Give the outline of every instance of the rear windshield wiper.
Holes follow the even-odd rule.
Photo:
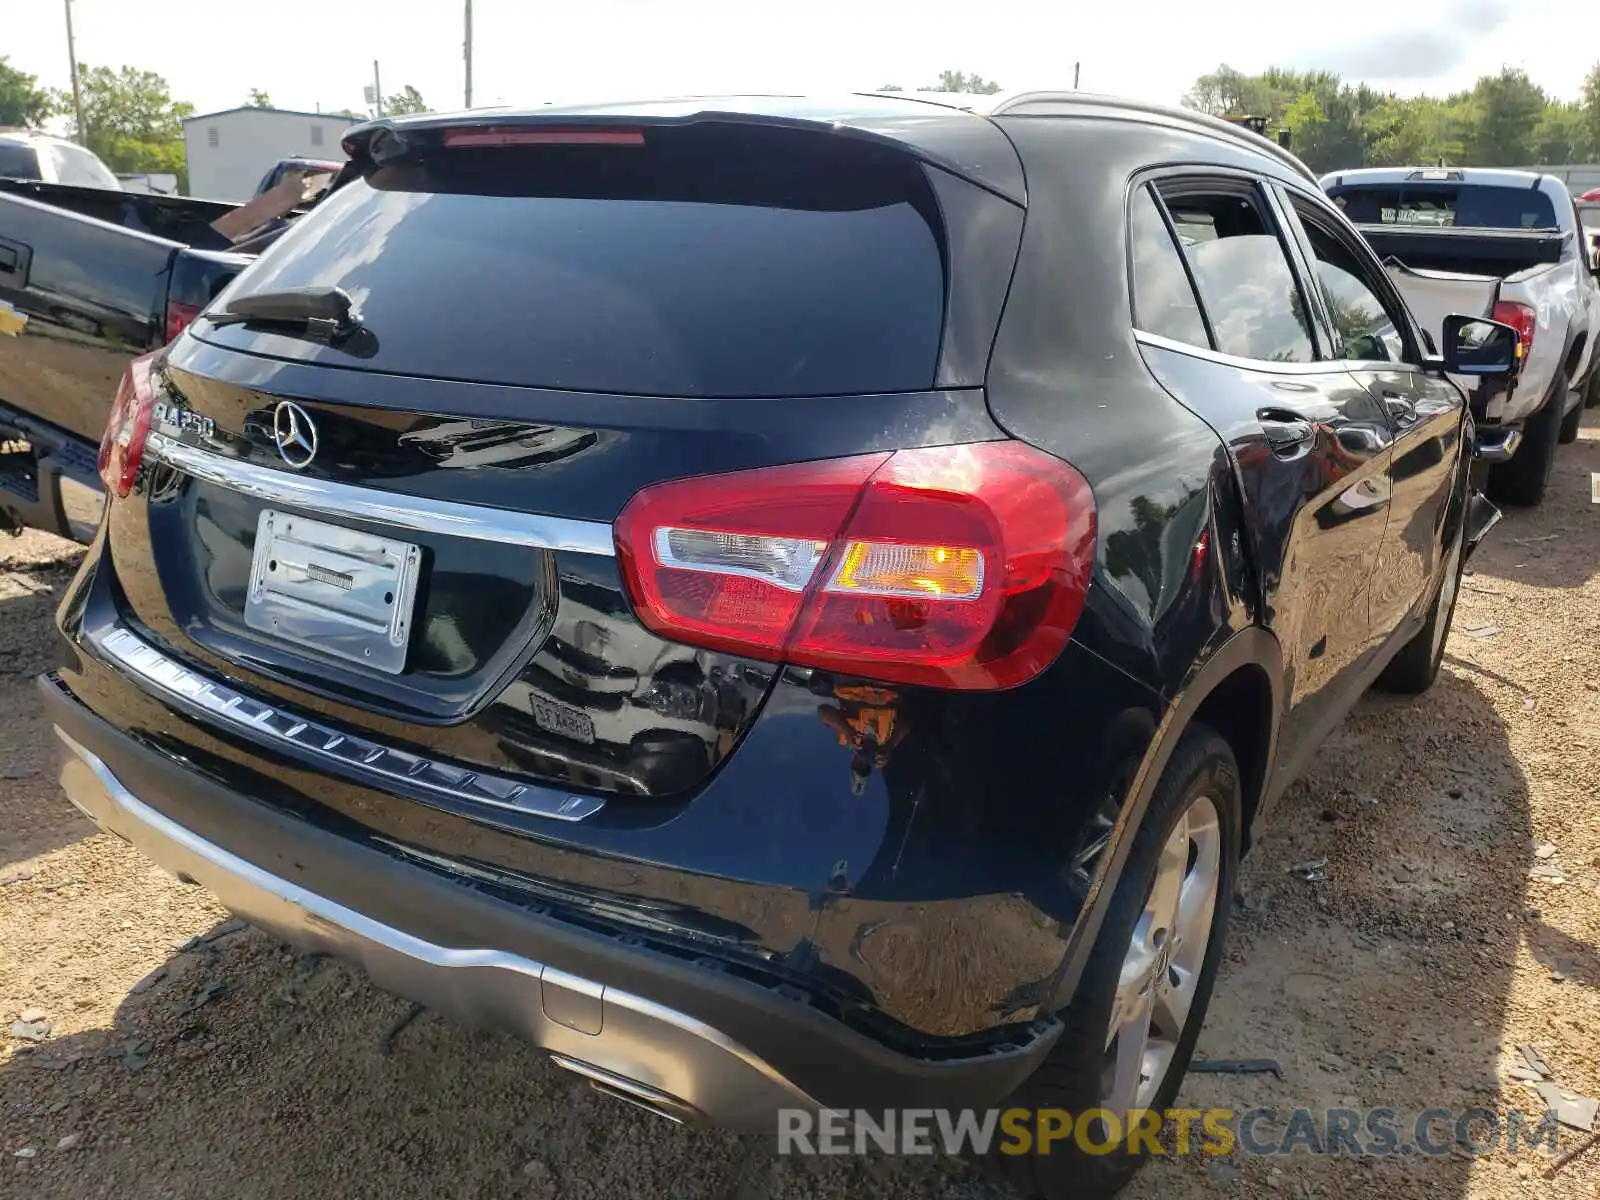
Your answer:
[[[372,358],[378,351],[377,337],[363,325],[350,296],[339,287],[302,287],[236,297],[221,311],[203,314],[213,327],[242,324],[268,327],[273,331],[314,341],[360,358]]]
[[[226,309],[205,314],[205,319],[216,328],[239,323],[289,327],[315,340],[331,342],[349,336],[362,329],[360,318],[348,293],[337,287],[302,287],[235,297]]]

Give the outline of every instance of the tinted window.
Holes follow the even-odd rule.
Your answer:
[[[1372,185],[1328,188],[1328,192],[1354,223],[1435,227],[1459,226],[1489,228],[1557,228],[1557,216],[1549,198],[1533,188],[1459,184],[1408,183],[1400,185]]]
[[[50,148],[55,163],[56,173],[60,183],[74,186],[91,187],[121,191],[120,183],[112,172],[93,154],[76,146],[62,143],[53,143]]]
[[[0,177],[34,180],[40,179],[38,156],[32,146],[15,142],[0,140]]]
[[[1193,272],[1220,351],[1245,358],[1282,362],[1310,362],[1315,357],[1308,315],[1283,247],[1256,200],[1237,194],[1204,194],[1186,191],[1165,198]]]
[[[1201,347],[1211,347],[1196,298],[1177,247],[1148,189],[1142,187],[1133,197],[1130,206],[1130,227],[1135,323],[1139,329]]]
[[[1388,312],[1378,294],[1362,277],[1362,266],[1342,243],[1311,221],[1305,221],[1305,228],[1315,256],[1318,278],[1329,312],[1336,340],[1333,356],[1347,360],[1400,362],[1407,358],[1398,322]]]
[[[337,285],[351,292],[379,346],[361,363],[335,349],[236,327],[203,336],[267,352],[383,371],[586,391],[685,396],[792,396],[918,390],[932,387],[942,331],[945,279],[936,207],[920,167],[902,154],[830,136],[707,124],[646,132],[644,145],[432,149],[382,167],[332,194],[238,279],[234,295],[307,285]]]

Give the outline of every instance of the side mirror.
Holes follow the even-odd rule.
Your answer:
[[[1518,333],[1512,326],[1485,318],[1451,314],[1443,322],[1443,363],[1446,373],[1476,377],[1512,377],[1520,367]]]

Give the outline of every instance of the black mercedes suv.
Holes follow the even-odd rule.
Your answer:
[[[1295,158],[1252,133],[1194,114],[1072,94],[1029,94],[966,108],[908,98],[755,98],[375,121],[351,131],[335,188],[167,348],[133,365],[118,392],[99,467],[112,501],[59,614],[63,664],[40,683],[62,744],[66,794],[102,825],[288,942],[358,961],[379,984],[463,1019],[521,1033],[597,1086],[670,1117],[770,1130],[781,1108],[1163,1108],[1182,1080],[1219,962],[1239,854],[1286,785],[1369,684],[1421,692],[1438,671],[1463,560],[1497,514],[1469,488],[1473,405],[1444,373],[1510,385],[1515,331],[1452,317],[1435,356],[1371,252]],[[1120,1182],[1137,1156],[1083,1156],[1069,1144],[1014,1168],[1046,1195]]]

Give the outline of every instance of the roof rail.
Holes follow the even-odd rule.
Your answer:
[[[1048,115],[1049,106],[1094,107],[1113,109],[1179,120],[1240,143],[1270,156],[1314,184],[1318,178],[1301,159],[1271,140],[1246,128],[1198,111],[1123,97],[1068,90],[1034,90],[999,95],[982,111],[986,116],[1027,115],[1030,109],[1038,115]]]

